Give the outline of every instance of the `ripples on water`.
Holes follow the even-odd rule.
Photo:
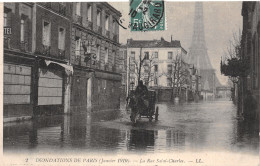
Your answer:
[[[159,121],[155,122],[149,123],[147,119],[143,119],[137,124],[133,126],[130,121],[129,114],[124,111],[114,111],[94,113],[92,115],[86,114],[67,116],[60,116],[41,118],[28,122],[4,124],[4,151],[13,152],[18,148],[24,150],[33,151],[56,150],[79,151],[85,152],[98,151],[107,151],[135,153],[142,152],[150,153],[151,152],[174,152],[197,151],[213,151],[224,150],[238,152],[236,151],[254,154],[258,154],[258,125],[237,120],[235,106],[229,101],[214,101],[210,102],[194,103],[176,105],[162,103],[158,104],[159,108]]]

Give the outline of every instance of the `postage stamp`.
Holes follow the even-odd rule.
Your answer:
[[[130,27],[131,25],[131,31],[150,31],[161,30],[165,30],[165,18],[164,1],[162,0],[131,0],[130,3],[130,9],[129,14],[131,18]]]

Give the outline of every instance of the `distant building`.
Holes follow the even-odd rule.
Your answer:
[[[162,101],[171,100],[173,97],[173,90],[178,88],[180,91],[184,88],[183,92],[190,88],[190,65],[185,62],[187,54],[186,50],[182,47],[180,41],[172,40],[169,42],[161,38],[161,40],[138,40],[128,39],[127,43],[128,69],[127,84],[127,88],[131,90],[137,86],[138,82],[138,70],[140,62],[144,59],[142,68],[140,78],[149,88],[158,90],[158,99]],[[174,80],[174,74],[178,67],[180,67],[179,70],[185,71],[186,75],[181,79],[185,80],[181,86],[181,81],[178,85]],[[177,72],[176,74],[175,81],[177,78]],[[176,90],[174,93],[178,93]],[[178,58],[180,60],[177,62]]]

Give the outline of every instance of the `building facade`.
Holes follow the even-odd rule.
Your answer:
[[[238,97],[239,111],[245,115],[250,117],[259,118],[259,111],[260,89],[259,85],[260,81],[260,2],[243,2],[242,5],[243,27],[241,45],[242,53],[242,59],[249,59],[250,63],[249,74],[245,77],[240,77],[238,84],[239,88],[238,89]],[[250,101],[253,103],[249,103],[249,105],[257,105],[252,107],[252,109],[248,109],[248,102],[247,101],[250,96],[254,97]]]
[[[57,114],[78,112],[82,110],[86,111],[90,109],[98,110],[119,108],[121,77],[121,60],[119,56],[119,26],[115,21],[121,17],[121,13],[107,3],[74,3],[52,2],[44,2],[40,3],[4,3],[4,29],[5,33],[4,38],[4,117],[22,117],[26,116],[31,117],[35,115],[48,114]]]
[[[32,94],[33,90],[33,80],[32,82],[34,68],[35,58],[33,54],[32,47],[32,34],[28,33],[32,30],[32,23],[33,17],[32,13],[33,9],[33,3],[4,3],[4,28],[10,29],[12,31],[10,33],[4,34],[4,82],[3,80],[4,88],[3,102],[4,104],[4,117],[29,116],[33,115],[33,107],[34,103]]]
[[[167,101],[172,100],[177,93],[179,93],[179,97],[184,96],[183,98],[187,99],[187,89],[191,89],[191,76],[190,65],[185,62],[187,54],[186,50],[182,47],[180,41],[172,40],[169,42],[161,38],[161,40],[137,40],[129,39],[127,42],[127,53],[128,59],[127,89],[132,90],[136,87],[138,83],[138,79],[142,80],[150,89],[156,89],[158,94],[158,100],[163,101]],[[141,69],[139,75],[140,62],[143,61]]]
[[[44,113],[49,114],[62,113],[64,106],[64,83],[66,78],[65,69],[61,65],[68,67],[67,65],[70,53],[70,10],[70,4],[56,3],[4,3],[4,28],[10,28],[12,32],[11,34],[5,34],[4,47],[4,79],[4,113],[6,117],[13,116],[27,116],[38,115]]]
[[[98,2],[78,2],[73,4],[71,42],[71,52],[70,61],[74,68],[74,73],[71,78],[70,110],[73,112],[86,111],[86,109],[100,110],[103,109],[112,109],[119,108],[120,104],[120,93],[121,77],[119,66],[120,66],[119,57],[119,25],[115,22],[121,17],[121,13],[105,2],[100,3]]]
[[[120,63],[121,61],[120,68],[122,76],[121,87],[121,101],[125,101],[126,100],[127,90],[127,65],[128,67],[127,61],[128,57],[127,56],[127,46],[125,45],[121,45],[119,55],[120,53]]]

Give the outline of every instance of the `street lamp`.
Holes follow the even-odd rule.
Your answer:
[[[84,57],[85,55],[84,62],[86,63],[90,60],[92,59],[93,60],[92,65],[95,65],[95,61],[97,57],[95,53],[91,53],[90,50],[90,46],[94,46],[93,41],[94,40],[84,40],[86,41],[82,42],[82,46],[84,50]]]

